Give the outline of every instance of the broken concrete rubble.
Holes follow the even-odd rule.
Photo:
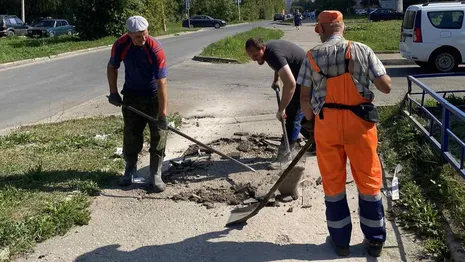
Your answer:
[[[248,205],[256,203],[266,194],[278,178],[279,170],[270,172],[265,167],[274,159],[274,155],[280,143],[280,137],[270,137],[263,134],[252,134],[237,132],[233,138],[220,138],[208,144],[208,145],[229,156],[251,165],[260,165],[264,166],[255,173],[239,170],[231,161],[209,151],[203,149],[196,145],[190,145],[183,153],[181,158],[169,160],[170,166],[163,174],[164,181],[173,189],[166,192],[176,192],[165,197],[175,201],[191,201],[204,205],[207,209],[214,208],[214,203],[225,203],[229,205]],[[292,187],[297,187],[301,174],[297,170],[295,177],[289,179],[280,190],[281,196],[275,196],[268,202],[266,206],[280,206],[279,202],[290,202],[298,198],[298,194]]]

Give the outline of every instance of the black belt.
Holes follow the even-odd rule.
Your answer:
[[[342,110],[349,110],[365,121],[376,123],[378,122],[378,114],[377,109],[375,105],[369,102],[365,103],[364,103],[357,105],[351,106],[342,104],[330,103],[325,103],[320,111],[319,116],[322,121],[324,118],[323,112],[323,108],[326,108]]]

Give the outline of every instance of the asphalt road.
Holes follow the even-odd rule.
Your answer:
[[[106,64],[109,58],[109,48],[101,51],[88,53],[72,57],[51,60],[44,62],[4,70],[0,71],[0,129],[38,121],[60,113],[65,110],[108,92],[106,76]],[[204,31],[164,39],[160,40],[165,50],[168,66],[170,68],[190,59],[195,55],[201,52],[202,48],[229,35],[248,30],[254,27],[270,25],[270,21],[226,27],[218,30],[208,28]],[[124,78],[123,66],[120,70],[120,87]]]

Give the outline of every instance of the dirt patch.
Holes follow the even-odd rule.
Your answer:
[[[226,203],[230,205],[236,205],[240,204],[245,200],[251,198],[255,198],[257,189],[250,184],[247,184],[243,186],[233,186],[229,188],[214,188],[210,187],[204,188],[199,189],[188,192],[182,192],[171,197],[171,199],[176,201],[185,200],[193,201],[199,203],[206,203],[219,202]]]
[[[280,137],[274,137],[263,134],[251,134],[239,132],[230,138],[222,138],[207,144],[213,148],[252,167],[258,172],[252,172],[226,158],[219,156],[208,149],[202,148],[195,144],[190,145],[184,152],[180,158],[171,160],[169,168],[163,173],[163,178],[170,188],[171,195],[166,197],[175,201],[191,201],[202,204],[206,204],[207,208],[211,207],[210,203],[225,203],[230,205],[249,204],[253,203],[267,192],[276,181],[280,170],[268,170],[268,166],[276,154],[280,141]]]

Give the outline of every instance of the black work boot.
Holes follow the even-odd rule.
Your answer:
[[[365,239],[365,242],[367,246],[367,251],[370,256],[376,257],[380,257],[382,252],[384,242],[373,240],[369,240]]]
[[[326,240],[334,249],[335,252],[338,256],[345,257],[350,255],[350,251],[349,247],[345,247],[337,246],[332,240],[330,236],[328,236]]]
[[[154,192],[159,193],[164,191],[166,187],[166,186],[162,179],[162,171],[163,157],[158,155],[151,155],[150,158],[150,169],[149,180],[148,182],[153,185],[153,188]]]
[[[120,181],[120,185],[123,186],[128,186],[132,184],[133,178],[137,171],[137,156],[135,157],[125,157],[126,165],[124,174]]]
[[[313,143],[308,150],[309,154],[314,155],[312,156],[316,156],[316,144],[314,141]]]

